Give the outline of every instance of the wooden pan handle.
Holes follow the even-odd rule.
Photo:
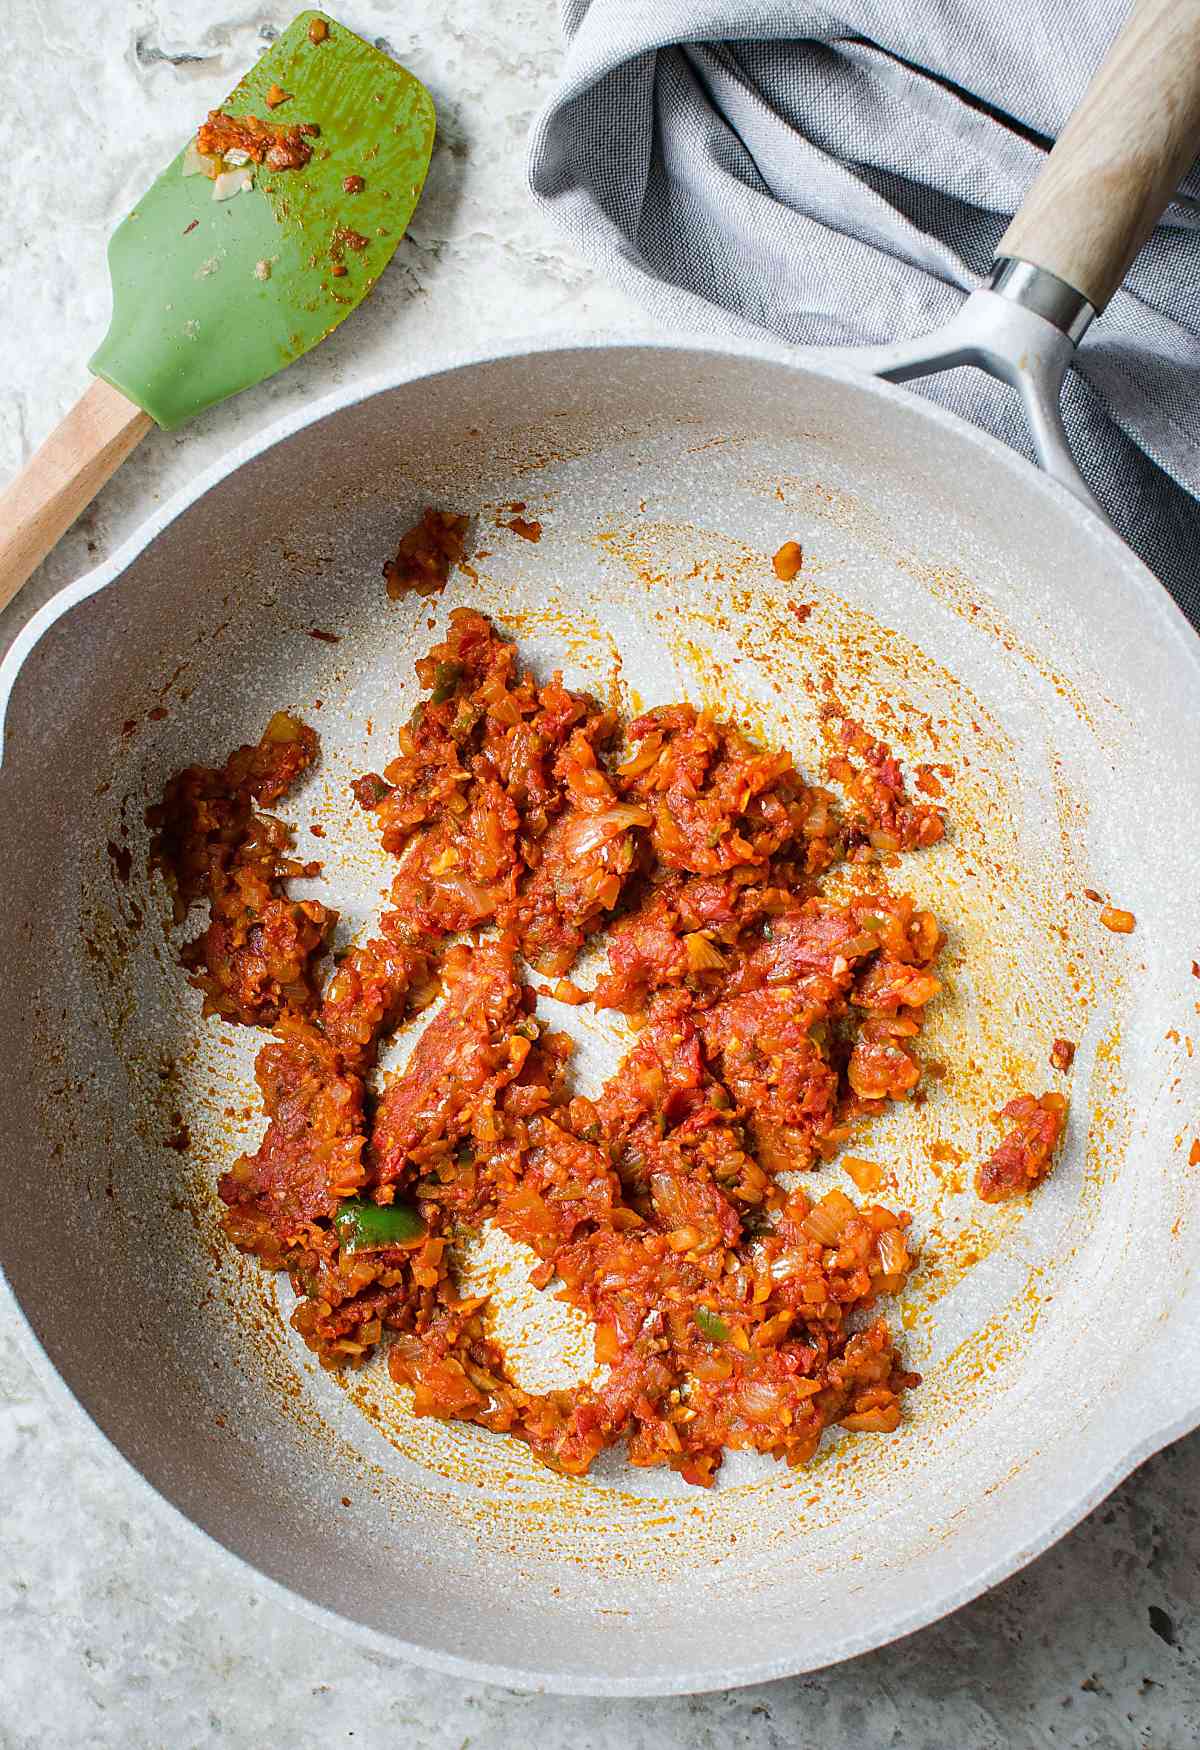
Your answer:
[[[150,416],[101,379],[95,379],[72,410],[67,414],[0,497],[0,609],[14,597],[38,565],[153,425]]]
[[[997,249],[997,255],[1014,257],[1047,270],[1084,295],[1099,313],[1106,305],[1200,151],[1200,0],[1139,0]]]

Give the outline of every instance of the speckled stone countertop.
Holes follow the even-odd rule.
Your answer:
[[[1005,1746],[1175,1748],[1200,1742],[1200,1435],[1156,1456],[1056,1548],[991,1594],[912,1638],[824,1673],[721,1695],[619,1703],[523,1695],[428,1673],[322,1633],[147,1506],[122,1462],[44,1392],[23,1353],[12,1308],[0,1308],[0,1747],[260,1746],[494,1750],[537,1742],[548,1750],[809,1746],[827,1750],[1001,1750]],[[112,550],[156,505],[238,439],[303,401],[396,362],[520,332],[643,325],[637,310],[563,246],[528,201],[522,181],[523,138],[559,60],[552,0],[356,0],[340,14],[361,34],[384,42],[431,87],[441,122],[430,178],[409,237],[366,307],[302,364],[174,435],[153,433],[0,621],[4,644],[38,602]],[[0,147],[9,174],[0,214],[0,273],[7,301],[0,341],[0,480],[10,475],[86,385],[84,362],[103,331],[109,303],[103,253],[108,234],[199,115],[219,99],[293,9],[265,0],[225,10],[220,0],[6,0],[0,62]]]

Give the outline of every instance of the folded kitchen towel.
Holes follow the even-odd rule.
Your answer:
[[[528,164],[531,189],[572,240],[668,323],[745,336],[762,330],[800,345],[879,342],[923,333],[948,317],[985,273],[1010,218],[1124,18],[1128,0],[845,0],[830,7],[783,0],[560,0],[567,54],[559,86],[532,131]],[[1119,292],[1086,336],[1064,394],[1064,415],[1075,459],[1122,534],[1200,625],[1200,166],[1194,168]],[[1015,396],[975,371],[956,371],[921,389],[1033,456]]]

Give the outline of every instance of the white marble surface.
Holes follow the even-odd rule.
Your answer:
[[[22,1353],[11,1309],[0,1311],[0,1747],[260,1746],[496,1750],[538,1742],[550,1750],[811,1746],[839,1750],[1137,1746],[1165,1750],[1200,1742],[1200,1436],[1153,1459],[1068,1539],[998,1591],[909,1640],[823,1674],[724,1695],[614,1704],[521,1695],[430,1674],[322,1634],[147,1504],[122,1463],[44,1392]],[[339,13],[364,36],[381,37],[433,90],[441,126],[428,187],[407,239],[369,304],[308,360],[175,435],[152,434],[0,622],[4,643],[35,604],[105,554],[154,507],[237,438],[350,378],[466,343],[554,328],[639,325],[638,312],[560,243],[524,195],[521,155],[529,118],[553,77],[559,54],[552,0],[355,0]],[[85,362],[107,319],[106,236],[201,112],[219,99],[292,9],[271,0],[224,9],[219,0],[6,0],[0,15],[0,150],[8,172],[0,216],[0,276],[7,312],[0,334],[0,480],[12,473],[86,384]]]

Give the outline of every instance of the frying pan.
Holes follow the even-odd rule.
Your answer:
[[[1200,1421],[1195,1065],[1199,644],[1165,593],[1091,509],[987,436],[848,365],[777,350],[671,340],[515,348],[353,388],[238,449],[28,625],[0,671],[7,721],[0,789],[0,959],[3,965],[4,1272],[46,1360],[100,1430],[184,1517],[320,1617],[436,1667],[511,1684],[613,1694],[684,1691],[780,1676],[840,1659],[920,1626],[1011,1572],[1067,1529],[1146,1455]],[[516,1444],[471,1427],[414,1419],[379,1365],[341,1379],[322,1372],[286,1327],[289,1291],[219,1240],[215,1174],[257,1136],[250,1034],[205,1023],[179,969],[166,892],[148,872],[143,810],[181,763],[218,760],[284,706],[320,727],[323,761],[288,811],[350,938],[378,912],[388,869],[346,788],[352,775],[383,763],[417,694],[412,664],[463,601],[495,614],[534,665],[634,706],[686,696],[735,714],[814,768],[819,760],[816,705],[824,682],[907,758],[946,766],[951,837],[905,863],[903,882],[945,922],[949,989],[927,1028],[926,1051],[948,1067],[924,1104],[895,1110],[857,1145],[895,1173],[894,1205],[912,1208],[923,1261],[892,1316],[924,1381],[898,1434],[832,1439],[806,1470],[735,1454],[712,1492],[606,1455],[584,1482],[551,1475]],[[1101,306],[1180,168],[1179,102],[1155,107],[1135,77],[1118,92],[1123,125],[1158,193],[1109,182],[1119,244],[1081,237],[1078,200],[1059,201],[1055,228],[1027,228],[1019,256]],[[1055,1035],[1078,1040],[1067,1147],[1051,1179],[1028,1203],[985,1208],[968,1189],[991,1112],[1018,1090],[1053,1085],[1046,1054]],[[486,1234],[463,1267],[493,1289],[496,1321],[518,1379],[547,1386],[589,1370],[587,1332],[562,1305],[529,1289],[516,1248]],[[472,510],[482,555],[436,605],[388,602],[378,568],[424,503]],[[544,1006],[578,1036],[577,1085],[590,1092],[623,1048],[606,1019]],[[802,542],[805,568],[790,587],[777,585],[767,557],[788,538]],[[1108,935],[1086,888],[1137,914],[1133,936]],[[536,545],[505,527],[516,501],[544,528]],[[1055,253],[1071,236],[1090,278]]]

